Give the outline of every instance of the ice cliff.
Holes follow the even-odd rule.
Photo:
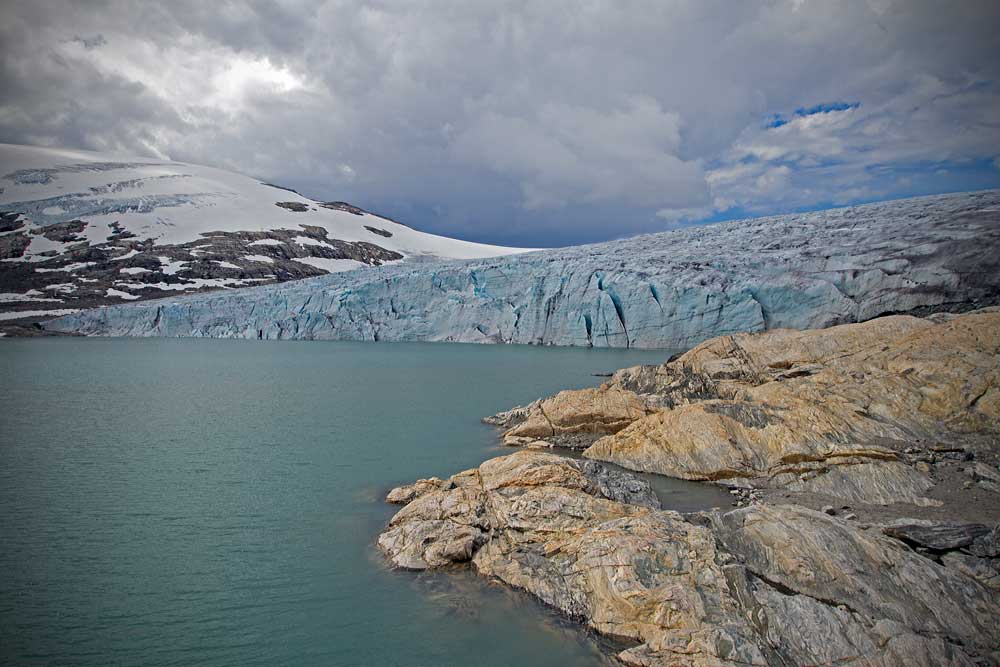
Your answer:
[[[684,348],[718,334],[779,328],[815,328],[868,319],[884,313],[966,309],[1000,302],[1000,189],[893,201],[832,210],[728,222],[592,245],[487,259],[376,267],[283,284],[101,308],[60,318],[46,325],[51,330],[109,336],[170,336],[401,341],[447,341],[659,348]]]

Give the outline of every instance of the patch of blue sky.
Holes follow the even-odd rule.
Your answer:
[[[1000,170],[992,159],[984,159],[949,161],[934,161],[900,164],[874,165],[866,169],[872,181],[878,184],[883,184],[893,198],[938,193],[970,191],[1000,187]]]
[[[799,107],[794,111],[794,115],[801,117],[824,113],[846,111],[860,107],[860,102],[830,102],[818,104],[810,107]],[[780,113],[774,113],[766,116],[764,127],[767,129],[774,129],[786,125],[791,121]]]
[[[1000,189],[1000,165],[994,160],[987,159],[876,164],[865,166],[867,195],[852,198],[824,199],[798,205],[736,206],[700,219],[680,222],[680,226],[699,225],[717,222],[770,215],[790,214],[856,205],[889,199],[994,189]],[[835,161],[806,167],[790,162],[781,162],[792,169],[792,182],[800,186],[806,186],[826,167],[833,166]]]
[[[765,128],[771,129],[772,128],[777,128],[787,124],[788,122],[781,114],[775,113],[767,117],[765,124]]]
[[[796,116],[806,116],[824,113],[843,111],[858,108],[861,104],[858,102],[832,102],[818,104],[811,107],[800,107],[795,110]]]

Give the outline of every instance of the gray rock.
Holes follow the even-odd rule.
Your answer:
[[[977,537],[985,536],[990,531],[986,525],[970,523],[965,524],[947,523],[916,519],[902,519],[886,526],[881,530],[885,534],[908,543],[934,550],[944,551],[967,547],[973,544]]]
[[[599,461],[582,461],[580,468],[588,478],[594,482],[601,496],[614,501],[657,509],[661,508],[660,501],[653,491],[649,483],[628,472],[615,470]]]
[[[1000,526],[996,526],[986,534],[977,536],[968,547],[968,551],[975,556],[986,558],[995,558],[1000,557]]]
[[[721,547],[738,558],[752,574],[788,595],[804,595],[827,604],[845,606],[858,621],[884,623],[921,637],[948,638],[952,643],[972,647],[974,652],[987,654],[1000,648],[1000,628],[995,623],[1000,607],[994,595],[977,582],[918,554],[890,538],[829,517],[821,513],[794,506],[757,506],[709,517]],[[812,630],[825,637],[827,631],[818,625]],[[805,659],[791,664],[818,664]],[[798,626],[799,620],[794,617],[786,620]],[[875,664],[910,664],[906,662]]]
[[[515,426],[525,421],[532,409],[534,409],[540,401],[535,401],[526,406],[518,406],[506,411],[500,412],[483,418],[482,421],[487,424],[507,428]]]
[[[399,487],[393,489],[386,495],[386,502],[393,504],[400,504],[405,505],[430,492],[436,490],[447,490],[455,487],[450,481],[433,477],[428,479],[422,479],[412,484]]]
[[[993,467],[981,462],[975,462],[972,467],[973,473],[977,476],[996,483],[1000,483],[1000,471]]]
[[[952,551],[941,556],[941,561],[943,565],[954,569],[978,581],[985,586],[996,591],[1000,591],[1000,558],[982,558],[970,555],[957,551]]]
[[[1000,494],[1000,484],[987,480],[979,480],[975,485],[982,489],[994,493]]]

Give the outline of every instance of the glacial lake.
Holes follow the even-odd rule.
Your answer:
[[[466,574],[418,574],[388,570],[373,542],[396,508],[381,501],[388,488],[423,477],[446,476],[510,451],[497,446],[497,432],[479,418],[563,389],[599,385],[592,373],[665,360],[670,352],[434,344],[384,344],[229,340],[43,338],[0,341],[0,663],[24,665],[511,665],[606,665],[598,640],[528,596]],[[724,503],[724,492],[679,482],[658,485],[666,505]]]

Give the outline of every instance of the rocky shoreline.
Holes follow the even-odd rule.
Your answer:
[[[783,331],[715,337],[667,364],[621,369],[599,388],[564,392],[486,419],[504,429],[504,443],[521,449],[445,479],[432,478],[392,490],[386,500],[403,505],[377,541],[393,566],[411,569],[446,568],[468,563],[480,574],[525,590],[599,634],[631,644],[617,656],[630,665],[999,665],[1000,653],[1000,311],[989,309],[959,316],[893,316],[815,331]],[[607,465],[724,485],[732,492],[732,507],[683,514],[661,506],[646,481]],[[558,447],[584,448],[582,461],[554,453]]]

